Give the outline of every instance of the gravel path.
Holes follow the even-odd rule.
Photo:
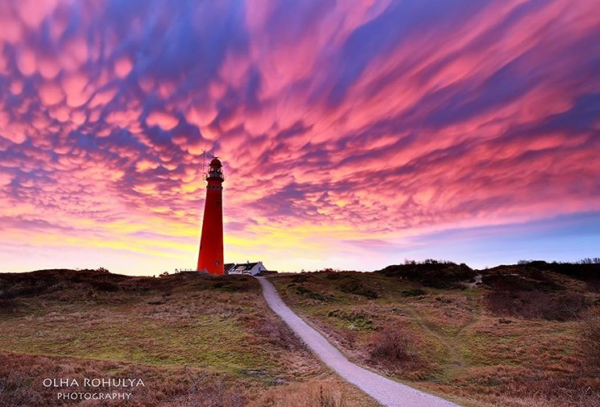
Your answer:
[[[336,348],[319,333],[298,316],[282,301],[273,285],[265,277],[257,277],[263,289],[263,294],[268,304],[323,362],[339,374],[344,379],[356,386],[383,405],[389,407],[458,407],[458,405],[391,380],[363,368],[351,362]]]

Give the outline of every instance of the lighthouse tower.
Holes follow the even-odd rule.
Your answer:
[[[222,194],[224,178],[221,161],[215,157],[210,163],[210,168],[206,177],[207,183],[207,191],[204,212],[197,270],[219,275],[224,274],[223,225]]]

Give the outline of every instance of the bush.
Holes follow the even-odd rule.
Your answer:
[[[383,330],[375,335],[371,348],[370,354],[371,360],[382,365],[390,367],[396,367],[414,361],[415,355],[411,347],[414,339],[399,326],[395,325]]]

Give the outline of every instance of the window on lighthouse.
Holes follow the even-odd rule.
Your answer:
[[[215,261],[215,265],[219,266],[217,265],[219,265],[219,261]]]

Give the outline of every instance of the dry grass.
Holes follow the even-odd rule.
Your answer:
[[[198,407],[240,407],[246,405],[246,397],[247,388],[239,385],[239,381],[230,376],[210,373],[196,369],[184,368],[164,368],[107,361],[88,360],[60,357],[49,357],[0,353],[0,407],[45,407],[49,405],[114,406],[168,406],[177,407],[181,406]],[[83,383],[84,378],[112,378],[124,377],[141,379],[146,385],[124,390],[133,394],[132,400],[103,400],[73,401],[57,400],[58,389],[43,386],[43,380],[48,377],[55,378],[67,378]],[[63,392],[75,392],[82,391],[83,387],[70,387],[59,390]],[[107,387],[100,387],[90,391],[98,393],[115,391]],[[254,386],[251,382],[245,386]]]
[[[335,380],[333,374],[317,361],[282,321],[269,311],[256,280],[245,276],[212,277],[193,274],[181,274],[159,279],[120,276],[90,271],[46,271],[24,274],[0,274],[0,298],[11,305],[0,310],[0,406],[47,406],[57,396],[40,385],[44,377],[142,377],[147,386],[136,390],[133,402],[127,402],[128,406],[165,406],[232,407],[245,406],[274,391],[299,383],[320,381],[326,384]],[[345,383],[336,383],[349,396],[346,406],[355,407],[374,405],[372,401],[355,388]],[[69,405],[121,405],[117,402],[98,404],[86,402],[70,402]]]
[[[251,406],[258,407],[346,407],[350,406],[344,387],[340,383],[332,382],[309,382],[300,384],[293,384],[273,389],[269,391],[254,404]]]
[[[587,369],[593,374],[600,375],[600,309],[598,306],[587,311],[583,317],[581,325],[580,340],[580,344]]]

